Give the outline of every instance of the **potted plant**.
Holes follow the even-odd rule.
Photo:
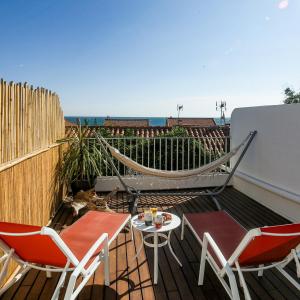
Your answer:
[[[84,132],[81,125],[78,125],[77,130],[74,137],[73,137],[64,141],[68,141],[68,148],[64,153],[61,166],[59,172],[59,177],[61,182],[65,184],[71,188],[74,195],[81,190],[88,190],[94,187],[95,183],[96,177],[101,175],[101,171],[100,164],[102,158],[102,154],[99,147],[95,141],[85,137]]]

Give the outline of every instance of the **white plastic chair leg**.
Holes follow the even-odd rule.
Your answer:
[[[13,285],[23,277],[31,268],[27,266],[22,266],[21,270],[16,274],[12,280],[11,280],[0,289],[0,297]]]
[[[76,282],[76,281],[78,277],[78,276],[73,273],[75,272],[73,272],[70,277],[67,288],[65,295],[64,300],[70,300],[74,298],[75,297],[72,297]]]
[[[110,285],[110,276],[109,259],[109,249],[107,243],[104,247],[104,273],[105,281],[105,285],[108,286]]]
[[[60,291],[63,286],[66,276],[66,272],[62,272],[62,273],[56,287],[54,292],[51,298],[51,300],[57,300],[59,297]]]
[[[135,240],[134,239],[134,236],[133,227],[131,223],[130,224],[130,229],[131,237],[131,241]]]
[[[59,297],[60,291],[64,284],[67,272],[68,269],[70,265],[70,261],[67,261],[67,262],[61,275],[58,282],[55,290],[52,296],[51,300],[57,300]]]
[[[184,234],[185,224],[185,218],[184,215],[182,219],[181,230],[181,240],[185,239],[184,238]]]
[[[245,297],[246,300],[251,300],[251,297],[245,280],[241,269],[240,268],[239,264],[237,261],[235,262],[236,268],[238,272],[239,279],[243,289]]]
[[[1,263],[3,263],[3,265],[2,269],[0,273],[0,284],[1,284],[5,277],[6,277],[8,269],[9,263],[14,252],[14,249],[12,249],[9,251],[10,252],[6,254],[1,257]]]
[[[206,259],[207,252],[208,242],[205,236],[204,235],[202,246],[201,258],[200,263],[199,276],[198,281],[198,285],[203,285],[205,269]]]
[[[240,300],[240,298],[239,293],[235,276],[232,270],[228,264],[227,266],[225,266],[226,273],[229,279],[229,282],[231,291],[231,295],[233,300]]]
[[[258,276],[261,277],[263,276],[263,269],[262,269],[258,271]],[[260,264],[259,267],[259,268],[263,268],[264,266],[264,264]]]
[[[47,269],[46,274],[47,279],[48,278],[52,278],[52,274],[50,270],[49,272]],[[49,269],[50,268],[47,264],[46,267],[47,268]]]

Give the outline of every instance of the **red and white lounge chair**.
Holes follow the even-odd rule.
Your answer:
[[[258,276],[262,276],[265,269],[276,268],[300,291],[300,284],[283,269],[290,261],[295,260],[297,271],[297,276],[300,277],[300,265],[299,260],[300,246],[300,224],[291,224],[275,226],[270,226],[252,229],[248,232],[235,220],[230,215],[223,211],[218,212],[198,213],[191,213],[183,215],[181,238],[184,239],[184,225],[188,226],[202,246],[198,285],[203,285],[206,259],[207,260],[223,285],[231,299],[240,299],[234,272],[237,271],[240,283],[243,289],[245,298],[250,300],[251,298],[242,272],[253,271],[258,271]],[[229,281],[229,286],[224,278],[227,274]]]
[[[51,299],[58,299],[60,290],[64,284],[67,272],[72,271],[66,290],[65,299],[75,299],[102,261],[104,261],[105,285],[109,285],[109,245],[114,240],[130,219],[130,214],[123,214],[102,212],[90,211],[73,224],[65,229],[59,234],[54,230],[48,227],[35,226],[4,222],[0,222],[0,247],[5,253],[0,259],[0,261],[3,265],[0,275],[0,284],[6,275],[8,263],[12,259],[21,266],[19,271],[14,278],[0,289],[0,296],[11,286],[32,268],[46,271],[49,278],[52,272],[62,272],[54,293]],[[77,279],[81,274],[82,280],[75,290],[75,284]]]

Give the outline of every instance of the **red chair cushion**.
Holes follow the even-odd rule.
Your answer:
[[[300,243],[300,234],[299,235],[290,237],[274,236],[267,236],[263,235],[255,237],[248,245],[242,253],[239,258],[239,264],[242,266],[247,266],[263,264],[282,261],[291,251],[293,249],[297,247]],[[300,224],[289,224],[287,225],[272,226],[264,227],[260,228],[261,232],[278,233],[286,234],[289,233],[300,233],[300,228]]]
[[[110,243],[122,229],[130,218],[130,214],[124,214],[101,212],[90,211],[73,224],[61,232],[60,236],[76,257],[80,261],[98,238],[104,233],[108,233]],[[64,267],[67,261],[66,257],[60,250],[49,236],[42,235],[24,236],[20,237],[0,235],[0,239],[9,247],[15,249],[16,254],[24,261],[34,263],[59,267]],[[11,223],[4,222],[0,222],[0,232],[21,233],[38,231],[42,230],[40,226],[35,226]],[[103,245],[101,245],[94,254],[93,259],[103,249]]]
[[[103,233],[108,233],[109,243],[111,243],[126,224],[130,218],[130,214],[111,213],[94,211],[90,211],[87,213],[77,221],[70,226],[63,230],[60,235],[63,240],[77,258],[80,261],[91,247],[96,241]],[[98,255],[103,248],[103,245],[101,245],[94,254],[90,261],[97,255]]]
[[[56,245],[49,236],[42,235],[24,236],[17,237],[15,236],[10,236],[0,235],[0,239],[8,246],[13,249],[15,249],[15,253],[24,261],[38,264],[55,266],[62,267],[66,264],[67,260],[65,256]],[[39,231],[41,230],[41,226],[35,226],[19,224],[4,222],[0,222],[0,232],[15,233],[22,233]]]
[[[203,241],[203,236],[205,232],[208,232],[212,237],[220,249],[226,259],[229,259],[247,232],[240,224],[227,213],[224,211],[216,211],[218,212],[196,213],[191,213],[185,214],[185,216],[200,240]],[[208,250],[218,265],[222,268],[219,260],[210,246],[209,245]]]

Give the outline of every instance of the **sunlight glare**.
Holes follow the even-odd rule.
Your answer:
[[[287,0],[283,0],[279,2],[278,7],[278,8],[282,10],[282,9],[286,9],[288,7],[289,3],[289,1]]]

